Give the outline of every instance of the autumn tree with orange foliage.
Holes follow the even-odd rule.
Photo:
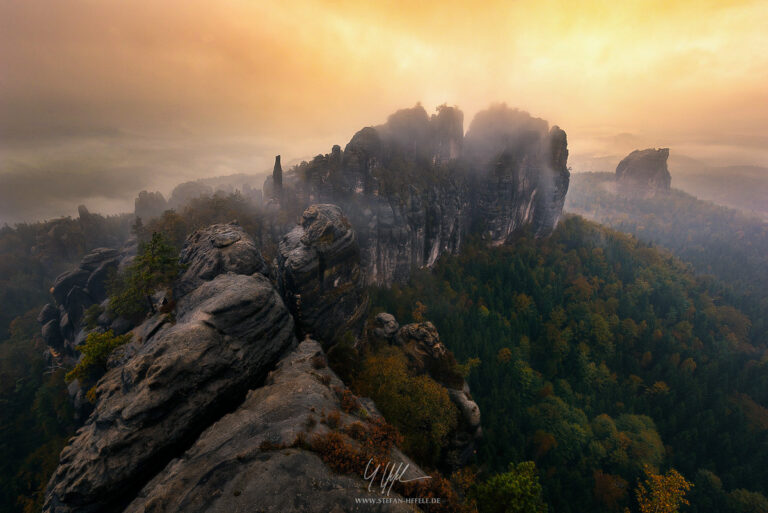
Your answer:
[[[689,482],[678,472],[674,469],[670,469],[667,473],[663,475],[652,472],[649,466],[645,466],[644,471],[646,475],[645,482],[639,482],[635,492],[640,513],[677,513],[682,505],[689,505],[689,501],[685,498],[685,494],[692,488],[693,484]],[[626,508],[625,513],[630,511]]]

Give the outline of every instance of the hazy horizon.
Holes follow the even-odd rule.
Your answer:
[[[501,101],[562,127],[568,133],[573,171],[612,171],[623,156],[635,148],[670,147],[672,156],[693,157],[709,166],[750,165],[768,167],[768,38],[768,5],[764,2],[579,2],[490,2],[468,8],[460,2],[394,2],[381,7],[351,2],[288,2],[272,5],[232,0],[211,5],[197,1],[111,3],[82,0],[70,2],[0,0],[0,223],[72,215],[80,202],[93,211],[108,213],[132,210],[134,196],[141,189],[167,191],[180,182],[211,176],[265,172],[278,152],[286,162],[328,152],[333,144],[343,145],[362,127],[382,123],[391,112],[421,102],[429,112],[442,103],[459,106],[465,113],[465,131],[475,112]]]

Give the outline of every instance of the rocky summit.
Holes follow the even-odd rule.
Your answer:
[[[477,114],[465,135],[463,131],[463,113],[456,107],[442,106],[430,117],[422,106],[396,111],[384,125],[362,128],[343,149],[335,145],[329,154],[316,156],[311,162],[304,162],[281,175],[280,194],[275,194],[275,180],[270,176],[264,185],[265,197],[279,197],[281,210],[301,210],[311,203],[332,203],[341,207],[356,231],[366,283],[388,284],[407,280],[413,268],[431,266],[442,253],[457,253],[469,230],[481,230],[492,243],[501,244],[517,231],[530,225],[538,236],[550,233],[560,217],[569,181],[567,138],[564,131],[524,112],[498,105]]]
[[[182,271],[176,282],[173,311],[154,310],[144,321],[130,328],[131,340],[111,353],[106,373],[88,395],[94,403],[91,414],[61,454],[59,465],[49,484],[44,512],[192,511],[232,511],[256,504],[264,511],[296,512],[333,511],[337,504],[345,504],[343,511],[364,511],[353,502],[355,497],[376,497],[361,475],[335,472],[330,448],[341,442],[353,448],[369,440],[380,440],[384,419],[370,400],[354,398],[339,378],[328,366],[322,343],[309,339],[310,332],[333,338],[341,327],[359,334],[368,301],[361,284],[359,252],[354,231],[338,206],[314,205],[307,209],[300,224],[283,238],[276,270],[266,264],[252,238],[236,223],[213,225],[190,234],[181,252]],[[116,264],[124,256],[116,251],[99,250],[86,258],[78,269],[60,278],[56,297],[64,300],[107,261]],[[394,446],[385,445],[388,457],[408,465],[407,478],[427,475]],[[45,330],[60,312],[51,304],[40,315]],[[381,504],[365,511],[412,511],[402,504]],[[88,327],[80,323],[76,326],[85,333],[104,331],[108,326]],[[287,308],[284,298],[301,308]],[[308,338],[298,344],[296,332]],[[279,276],[279,286],[269,277]]]
[[[667,161],[669,154],[669,148],[652,149],[635,150],[624,158],[618,165],[616,169],[616,178],[619,185],[625,191],[634,189],[643,192],[658,190],[669,190],[671,185],[671,175],[667,166]]]

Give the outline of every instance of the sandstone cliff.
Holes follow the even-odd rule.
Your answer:
[[[387,440],[384,421],[370,400],[354,398],[328,365],[321,344],[309,339],[297,343],[294,317],[300,321],[300,332],[332,336],[339,325],[358,332],[367,301],[362,285],[355,235],[338,206],[317,204],[305,212],[302,224],[287,236],[278,270],[268,268],[252,239],[236,224],[210,226],[189,235],[180,256],[184,268],[175,285],[177,303],[172,313],[157,312],[131,329],[132,341],[111,353],[107,372],[93,389],[94,410],[61,454],[59,465],[49,484],[44,512],[203,511],[253,510],[289,512],[362,511],[412,511],[412,507],[400,504],[357,505],[354,498],[378,496],[376,488],[369,492],[360,472],[339,472],[337,467],[358,450],[357,461],[370,455],[411,465],[403,479],[427,475]],[[54,290],[56,299],[67,312],[80,305],[66,299],[84,290],[98,269],[119,264],[120,254],[113,250],[100,250],[85,258],[78,269],[62,276]],[[287,309],[280,292],[293,299],[303,293],[305,317]],[[40,315],[45,328],[60,317],[58,309],[49,305]],[[72,321],[75,328],[88,332],[82,321]],[[281,276],[280,290],[269,277]]]
[[[395,112],[384,125],[364,128],[354,135],[343,151],[336,145],[329,154],[321,155],[286,172],[282,179],[283,209],[297,209],[297,213],[311,203],[324,202],[337,204],[345,211],[357,234],[366,283],[386,284],[407,279],[412,269],[432,265],[441,254],[458,252],[463,239],[471,229],[481,229],[491,243],[503,243],[517,230],[530,225],[538,235],[546,235],[554,228],[560,216],[569,181],[567,140],[565,132],[525,113],[501,105],[477,114],[465,137],[463,133],[463,115],[457,107],[442,106],[431,118],[421,106]],[[273,191],[273,181],[268,178],[264,191]]]
[[[667,166],[667,161],[669,154],[669,148],[636,150],[622,160],[616,168],[616,178],[620,188],[626,192],[636,191],[641,192],[652,192],[656,190],[669,190],[671,185],[671,175]]]

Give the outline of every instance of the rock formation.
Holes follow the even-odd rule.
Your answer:
[[[282,180],[283,172],[280,160],[281,160],[280,155],[276,155],[275,160],[272,176],[273,192],[274,199],[279,201],[282,197],[282,187],[283,185]]]
[[[352,424],[365,425],[366,419],[357,414],[343,412],[338,391],[345,386],[334,372],[324,365],[318,365],[325,357],[320,344],[306,339],[292,352],[283,358],[262,387],[252,390],[239,408],[208,428],[185,453],[173,461],[143,488],[124,511],[128,513],[151,511],[273,511],[277,512],[386,511],[413,511],[404,505],[355,505],[355,497],[377,497],[377,486],[369,493],[362,476],[334,474],[318,455],[301,444],[311,444],[313,438],[333,431],[334,427],[323,421],[323,416],[335,412],[339,415],[337,432]],[[411,463],[405,479],[427,475],[399,451],[393,448],[392,461]],[[372,408],[366,418],[380,416]]]
[[[311,205],[303,214],[301,224],[288,233],[280,242],[278,260],[279,283],[287,304],[294,315],[300,329],[324,342],[326,347],[337,340],[348,330],[354,335],[359,332],[367,310],[368,303],[360,266],[360,255],[355,233],[340,208],[334,205]]]
[[[284,209],[302,209],[313,202],[334,203],[343,209],[357,232],[366,283],[388,284],[406,280],[413,269],[432,265],[441,254],[458,252],[464,237],[471,228],[482,228],[492,243],[503,243],[516,231],[530,225],[537,235],[546,235],[554,228],[560,216],[569,181],[567,140],[565,133],[557,127],[548,128],[547,122],[501,105],[478,114],[463,137],[463,113],[458,108],[443,106],[431,118],[421,106],[395,112],[384,125],[364,128],[354,135],[343,151],[335,145],[330,154],[321,155],[290,170],[283,177]],[[274,186],[268,179],[265,191]]]
[[[212,273],[200,278],[200,286],[178,300],[175,324],[166,321],[165,314],[158,314],[134,330],[134,341],[121,351],[120,360],[98,383],[95,390],[96,406],[89,419],[62,453],[59,467],[51,480],[45,510],[59,512],[107,511],[116,509],[150,476],[164,467],[168,461],[192,442],[202,430],[228,410],[238,405],[247,391],[257,385],[280,356],[295,341],[293,320],[270,280],[261,274],[237,274],[231,269],[253,269],[249,265],[262,257],[244,254],[246,248],[256,249],[251,242],[239,250],[240,259],[229,258]],[[200,232],[190,237],[185,247],[189,268],[206,270],[212,259],[209,251],[194,251],[202,237]],[[202,232],[214,240],[232,240],[233,229],[225,224]]]
[[[107,297],[107,284],[111,274],[116,271],[122,258],[118,251],[110,248],[97,248],[84,256],[78,268],[64,273],[57,277],[51,289],[54,302],[46,305],[39,314],[38,321],[43,324],[42,333],[44,341],[58,353],[70,356],[74,354],[74,347],[85,338],[81,331],[81,322],[86,309],[93,305],[102,303]]]
[[[409,360],[411,367],[418,373],[427,374],[447,389],[452,402],[456,405],[461,415],[459,427],[453,435],[453,439],[446,451],[447,458],[451,461],[444,461],[445,465],[454,469],[466,464],[471,458],[482,433],[480,421],[480,410],[476,402],[472,399],[469,388],[462,375],[458,373],[456,360],[452,354],[441,342],[438,331],[431,322],[412,323],[400,327],[394,316],[388,313],[380,313],[375,317],[367,336],[375,342],[383,341],[400,346]]]
[[[247,275],[258,273],[268,276],[269,272],[268,268],[252,239],[235,222],[227,225],[214,225],[197,231],[188,237],[180,254],[179,262],[185,269],[177,282],[176,289],[177,295],[181,296],[190,292],[206,281],[224,272],[230,272]]]
[[[61,454],[59,466],[49,482],[44,512],[223,511],[260,508],[265,511],[297,512],[344,511],[412,511],[403,504],[356,505],[355,497],[377,497],[358,473],[343,475],[332,470],[321,447],[324,440],[342,441],[352,450],[363,450],[359,436],[376,436],[383,420],[373,404],[364,398],[350,399],[344,384],[328,366],[321,344],[308,338],[297,345],[293,317],[268,275],[272,274],[251,238],[236,223],[200,229],[188,237],[180,255],[185,269],[177,281],[175,314],[156,313],[131,330],[132,341],[111,353],[107,371],[94,388],[95,406],[89,418]],[[279,276],[290,297],[305,296],[307,317],[298,316],[304,331],[332,336],[338,326],[358,326],[365,307],[355,235],[338,206],[317,204],[307,209],[301,224],[282,241]],[[108,260],[116,264],[117,252],[101,250],[84,259],[79,269],[62,277],[55,290],[58,298],[66,298]],[[389,459],[410,465],[404,479],[426,475],[394,446],[387,449]],[[50,304],[39,315],[45,326],[58,315],[58,309]],[[386,333],[395,334],[389,321]]]
[[[622,160],[616,168],[616,179],[623,191],[651,192],[657,190],[669,190],[671,185],[671,175],[667,166],[667,161],[669,154],[669,148],[636,150]]]

